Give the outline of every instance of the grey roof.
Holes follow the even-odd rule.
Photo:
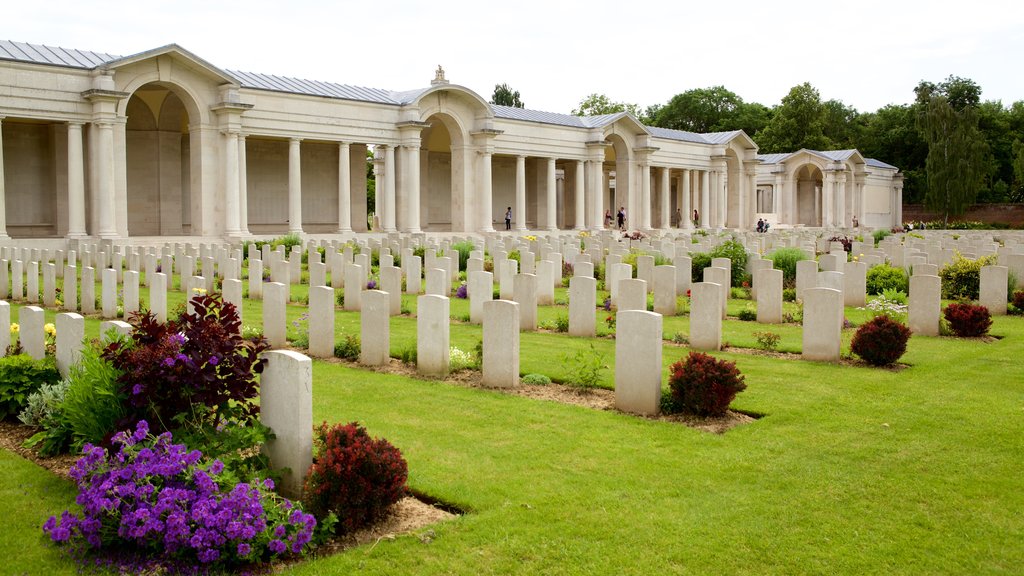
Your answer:
[[[331,82],[315,81],[275,75],[226,70],[229,74],[237,79],[242,87],[281,92],[305,94],[310,95],[397,105],[401,103],[393,97],[396,93],[387,90],[340,84]]]
[[[859,151],[854,149],[833,151],[821,151],[805,149],[803,150],[835,162],[841,162],[846,160]],[[763,164],[778,164],[784,162],[798,152],[786,153],[759,154],[755,157]],[[865,158],[865,164],[871,167],[898,170],[898,167],[886,163],[872,158]]]
[[[496,117],[506,119],[534,122],[580,128],[589,128],[582,117],[572,115],[505,106],[492,104],[491,107]]]
[[[789,158],[793,153],[775,153],[771,154],[758,154],[755,158],[764,164],[777,164],[782,162]]]
[[[877,168],[890,169],[894,170],[898,170],[898,167],[894,166],[873,158],[865,158],[865,163],[869,166]]]
[[[731,131],[702,134],[702,135],[710,144],[726,144],[738,135],[742,133],[742,130],[735,130]]]
[[[649,126],[647,128],[653,136],[660,138],[705,144],[711,144],[704,135],[692,132]]]
[[[7,60],[24,61],[36,63],[90,69],[120,58],[119,56],[89,51],[59,48],[36,44],[0,40],[0,60]]]

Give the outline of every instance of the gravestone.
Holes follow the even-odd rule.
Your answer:
[[[485,303],[493,299],[493,273],[480,270],[469,272],[470,321],[475,324],[481,323],[484,319],[483,312]]]
[[[804,294],[803,336],[802,357],[807,360],[834,362],[839,362],[841,350],[843,314],[842,292],[835,289],[822,287],[807,289]]]
[[[592,337],[596,335],[596,279],[585,276],[574,276],[570,278],[569,297],[569,334],[573,336]]]
[[[162,273],[154,273],[154,282],[150,290],[150,309],[160,323],[165,323],[167,320],[167,286],[165,278],[166,275]]]
[[[401,315],[402,277],[402,268],[391,266],[383,266],[379,269],[380,283],[380,289],[389,294],[389,315],[394,316]]]
[[[347,311],[359,311],[361,304],[361,293],[365,285],[363,280],[364,276],[362,265],[353,263],[345,266],[345,274],[344,309]]]
[[[225,303],[229,303],[235,306],[240,325],[243,321],[243,285],[241,280],[235,279],[227,279],[222,282],[223,299]]]
[[[991,315],[998,316],[1006,315],[1008,298],[1008,266],[994,266],[990,265],[981,267],[980,274],[980,281],[979,304],[988,308]]]
[[[489,300],[483,303],[483,338],[482,383],[485,387],[498,388],[509,388],[519,385],[520,357],[519,312],[517,303],[503,300]]]
[[[260,422],[274,431],[274,437],[264,443],[263,451],[268,457],[273,468],[283,471],[278,487],[282,495],[294,499],[301,498],[305,474],[312,464],[312,437],[313,433],[312,410],[312,359],[292,350],[272,350],[263,352],[262,358],[266,361],[260,377]],[[280,298],[273,288],[274,298]]]
[[[713,283],[717,285],[721,293],[720,306],[720,314],[722,319],[725,319],[727,312],[727,304],[731,289],[729,286],[730,278],[728,270],[720,267],[710,267],[704,269],[703,279],[705,283]]]
[[[941,311],[941,280],[939,276],[923,275],[915,275],[910,277],[909,290],[908,326],[913,333],[928,336],[938,336]]]
[[[45,312],[41,307],[26,305],[19,310],[19,322],[20,328],[19,341],[24,352],[38,361],[46,357],[45,342]]]
[[[546,260],[541,260],[536,264],[537,288],[537,304],[543,306],[549,306],[554,304],[554,270],[555,266],[553,262]]]
[[[113,269],[105,268],[101,270],[102,312],[102,317],[108,319],[116,317],[117,299],[117,272]]]
[[[616,408],[625,412],[647,415],[657,415],[660,409],[662,360],[662,315],[646,311],[632,311],[627,310],[616,313],[615,366],[615,396]]]
[[[514,301],[519,304],[520,318],[520,330],[533,331],[537,330],[537,277],[533,274],[519,274],[515,277],[514,288]]]
[[[702,351],[718,351],[721,347],[722,323],[721,306],[722,292],[721,285],[705,281],[705,282],[691,284],[690,329],[689,344],[692,349]]]
[[[77,267],[74,265],[66,265],[63,279],[63,288],[62,292],[63,304],[63,309],[72,312],[77,312],[78,308],[78,288]]]
[[[655,267],[653,272],[654,286],[654,312],[663,316],[676,316],[676,311],[677,298],[676,291],[676,270],[674,266],[664,265]]]
[[[82,350],[84,346],[84,317],[76,313],[60,313],[55,316],[56,342],[55,361],[60,374],[65,377],[68,375],[69,369],[80,361]]]
[[[777,324],[782,322],[783,296],[783,271],[770,268],[761,268],[755,274],[754,281],[759,287],[756,300],[757,304],[757,323]]]
[[[140,294],[139,296],[140,283],[139,272],[128,270],[123,273],[123,318],[129,318],[133,313],[140,311]]]
[[[286,332],[286,306],[288,290],[288,286],[279,282],[270,282],[264,284],[263,315],[263,330],[264,336],[272,348],[282,348],[287,345]]]
[[[647,311],[647,296],[646,281],[639,279],[626,278],[618,281],[618,301],[616,307],[618,311],[635,310]]]
[[[311,357],[326,358],[333,357],[335,340],[335,296],[333,287],[321,286],[310,287],[309,294],[308,350]]]
[[[390,356],[390,295],[386,292],[378,290],[368,290],[363,293],[362,309],[360,313],[360,332],[361,336],[359,362],[364,365],[371,366],[388,365]]]
[[[418,297],[417,304],[417,371],[424,375],[445,377],[448,373],[450,358],[450,301],[448,297],[439,295],[429,294]]]

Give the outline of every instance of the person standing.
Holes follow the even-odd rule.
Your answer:
[[[510,205],[505,212],[505,228],[507,231],[511,229],[512,213],[512,209]]]
[[[699,227],[700,223],[699,217],[699,213],[697,209],[693,209],[693,222],[695,227]]]
[[[606,209],[604,217],[604,224],[605,228],[610,228],[613,220],[612,215],[610,209]]]
[[[617,213],[617,222],[619,230],[624,230],[625,226],[625,208],[620,206],[620,208]]]

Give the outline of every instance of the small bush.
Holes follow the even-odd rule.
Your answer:
[[[796,288],[785,288],[783,291],[783,300],[787,302],[796,302]]]
[[[458,254],[459,264],[459,270],[467,270],[468,260],[472,251],[476,250],[476,246],[470,241],[461,241],[456,243],[452,244],[451,249]]]
[[[703,277],[704,269],[711,266],[712,256],[707,253],[690,253],[689,255],[691,259],[691,280],[695,283],[703,281]]]
[[[795,284],[797,262],[809,259],[809,257],[803,250],[793,247],[775,249],[768,257],[773,263],[773,268],[783,271],[783,281],[784,285],[791,286]]]
[[[361,350],[361,343],[359,334],[345,334],[340,341],[335,343],[334,352],[335,357],[351,360],[358,360]]]
[[[126,417],[128,412],[126,406],[127,395],[121,391],[119,379],[122,373],[102,357],[102,348],[95,342],[90,346],[86,346],[82,351],[79,363],[71,368],[67,376],[68,386],[62,404],[63,417],[71,431],[71,448],[78,453],[87,442],[98,446],[115,431],[117,427]]]
[[[572,354],[566,353],[563,358],[563,362],[572,374],[566,383],[572,386],[582,389],[590,389],[595,387],[599,384],[602,372],[610,367],[604,363],[602,354],[597,351],[592,342],[588,349],[580,349]]]
[[[880,229],[873,232],[872,236],[873,236],[875,246],[877,246],[883,239],[892,234],[888,230]]]
[[[71,440],[71,430],[63,414],[63,403],[69,383],[66,379],[54,384],[43,384],[38,391],[30,395],[25,409],[18,416],[19,420],[27,425],[41,430],[27,440],[24,445],[31,448],[36,447],[42,456],[52,456],[66,452]]]
[[[671,339],[673,343],[681,345],[688,345],[689,343],[688,337],[685,333],[681,332],[677,332],[673,334]]]
[[[992,324],[991,315],[986,307],[967,303],[950,303],[944,311],[944,317],[948,322],[950,328],[957,337],[976,337],[985,336]]]
[[[384,439],[372,439],[365,429],[355,422],[344,425],[330,425],[325,422],[315,429],[314,444],[315,459],[306,476],[303,501],[308,511],[320,518],[334,513],[339,520],[335,527],[341,532],[349,532],[364,526],[383,516],[388,508],[406,495],[407,465],[399,450]]]
[[[712,258],[729,258],[731,261],[731,285],[737,287],[741,286],[744,277],[747,261],[747,255],[746,248],[740,243],[734,240],[729,240],[713,248],[708,255]]]
[[[416,365],[418,358],[418,351],[416,343],[414,343],[401,349],[399,353],[399,358],[403,363]]]
[[[757,317],[757,313],[756,308],[753,304],[748,304],[738,312],[738,319],[742,321],[756,321]]]
[[[846,236],[837,236],[829,237],[828,242],[838,242],[842,244],[844,250],[849,254],[852,250],[852,245],[853,239]]]
[[[851,351],[870,364],[877,366],[886,366],[895,363],[905,352],[911,332],[907,326],[885,315],[878,315],[858,328],[851,341]]]
[[[449,353],[449,371],[454,372],[464,370],[479,369],[480,365],[479,359],[473,353],[465,351],[455,346],[451,346]]]
[[[543,374],[535,373],[525,374],[521,379],[522,384],[543,385],[547,385],[551,383],[551,381],[549,377]]]
[[[1024,290],[1020,290],[1012,293],[1011,300],[1010,302],[1013,307],[1016,314],[1024,314]]]
[[[719,360],[705,353],[691,351],[685,361],[681,360],[671,365],[669,383],[675,409],[681,412],[703,416],[719,416],[724,415],[735,396],[746,388],[743,377],[733,362]]]
[[[559,314],[556,318],[554,322],[554,327],[557,332],[568,332],[569,326],[569,320],[568,315],[563,314]]]
[[[26,354],[20,354],[0,358],[0,420],[19,414],[26,406],[30,395],[38,390],[43,383],[52,385],[59,382],[60,376],[52,357],[46,357],[41,360],[37,360]]]
[[[867,293],[873,295],[882,294],[884,290],[891,289],[908,292],[909,288],[909,279],[905,271],[901,268],[894,267],[887,264],[880,264],[869,269],[866,276],[866,285]]]
[[[779,334],[771,332],[754,332],[754,336],[760,349],[767,351],[775,351],[781,338]]]
[[[975,260],[968,259],[957,253],[953,261],[942,268],[939,273],[942,286],[942,298],[950,300],[977,300],[979,296],[980,284],[980,270],[982,266],[996,264],[996,256],[992,255],[979,258]]]

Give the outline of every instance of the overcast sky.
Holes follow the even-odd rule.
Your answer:
[[[662,104],[678,92],[722,84],[748,101],[774,106],[795,85],[809,81],[825,99],[838,99],[864,112],[913,100],[913,87],[922,79],[938,82],[952,74],[974,80],[982,87],[984,100],[1024,101],[1024,3],[1019,0],[824,2],[820,0],[714,1],[653,0],[648,2],[531,0],[496,3],[479,0],[392,1],[250,0],[226,3],[192,0],[114,2],[110,1],[24,0],[4,4],[0,35],[3,39],[128,55],[175,42],[220,68],[274,74],[394,90],[406,90],[428,85],[439,63],[452,81],[490,98],[496,83],[508,83],[531,109],[568,113],[589,93],[604,93],[614,100],[646,105]]]

